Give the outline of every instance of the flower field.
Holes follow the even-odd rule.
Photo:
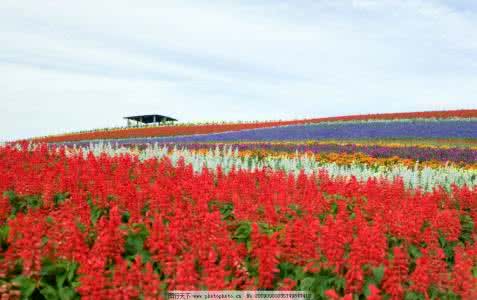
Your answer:
[[[167,291],[220,290],[282,290],[309,291],[314,299],[477,299],[477,111],[449,111],[420,113],[357,116],[258,124],[191,125],[113,130],[51,137],[41,143],[19,142],[0,146],[0,299],[166,299]],[[203,132],[200,126],[210,126]]]
[[[120,139],[135,138],[158,137],[206,134],[245,130],[295,125],[345,122],[357,122],[362,121],[366,122],[374,120],[384,120],[391,121],[411,119],[430,120],[436,119],[440,120],[463,119],[468,119],[477,118],[477,110],[455,110],[451,111],[435,111],[427,112],[397,113],[362,115],[319,118],[287,121],[253,122],[245,123],[228,123],[206,124],[183,124],[147,127],[117,128],[106,130],[102,130],[74,133],[32,139],[36,142],[58,143],[72,141],[77,141],[105,139]]]
[[[228,144],[218,144],[219,148],[226,147],[237,149],[241,152],[249,151],[253,153],[262,151],[264,156],[274,152],[291,153],[297,152],[302,153],[325,154],[333,153],[338,154],[350,154],[361,153],[373,158],[387,158],[398,157],[418,161],[461,162],[467,164],[471,164],[477,161],[477,149],[461,148],[433,148],[413,146],[403,146],[399,147],[393,146],[368,145],[325,143],[313,144],[299,143],[232,143]],[[193,143],[189,144],[174,144],[178,147],[185,147],[192,150],[201,149],[209,149],[215,146],[210,144],[202,144]]]

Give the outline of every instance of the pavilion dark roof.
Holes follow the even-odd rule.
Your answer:
[[[175,119],[167,116],[155,114],[151,114],[149,115],[142,115],[125,117],[124,119],[126,119],[140,122],[145,123],[163,122],[166,121],[178,121]]]

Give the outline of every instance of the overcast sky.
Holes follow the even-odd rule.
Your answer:
[[[477,108],[477,1],[389,1],[383,0],[351,1],[277,1],[176,1],[134,1],[110,0],[94,1],[0,0],[0,140],[5,140],[126,124],[121,118],[128,115],[156,113],[173,116],[182,121],[213,120],[252,120],[285,119],[382,112]]]

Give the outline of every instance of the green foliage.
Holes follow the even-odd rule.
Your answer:
[[[447,290],[445,291],[437,289],[435,286],[432,286],[428,291],[430,299],[436,299],[455,300],[460,300],[461,298],[457,295],[452,292]]]
[[[383,278],[384,274],[384,266],[382,265],[378,267],[376,267],[371,269],[371,276],[366,276],[364,286],[363,293],[367,298],[370,294],[369,286],[372,285],[379,286]]]
[[[283,225],[273,226],[269,224],[265,223],[259,223],[258,225],[261,233],[265,234],[270,236],[271,235],[276,232],[281,231],[279,230],[283,229]]]
[[[23,276],[19,276],[13,280],[14,283],[19,286],[19,287],[21,294],[22,299],[29,299],[32,295],[34,292],[36,288],[36,282],[32,279],[28,277]]]
[[[405,300],[425,300],[425,296],[421,293],[415,292],[411,292],[407,291],[404,297]]]
[[[93,245],[97,237],[97,232],[94,230],[89,230],[86,236],[86,243],[90,249]]]
[[[247,255],[244,260],[245,264],[245,266],[250,277],[255,278],[257,278],[259,274],[258,269],[258,264],[257,260],[253,258],[249,255]]]
[[[93,225],[94,223],[94,226],[101,216],[107,215],[109,212],[110,211],[106,208],[102,208],[95,205],[91,199],[88,199],[87,202],[90,207],[90,218]]]
[[[42,267],[39,279],[34,279],[29,277],[21,276],[16,277],[13,281],[19,288],[22,299],[35,299],[58,300],[71,300],[80,298],[75,289],[79,285],[78,276],[76,273],[78,267],[76,263],[65,261],[60,261],[52,262],[48,260],[43,260]]]
[[[317,272],[313,273],[305,271],[303,267],[292,264],[288,262],[282,262],[278,265],[280,280],[290,278],[298,283],[294,290],[310,292],[312,295],[312,299],[327,299],[324,293],[328,290],[334,290],[339,294],[344,294],[345,284],[345,279],[341,277],[330,269],[321,269]],[[382,264],[381,266],[370,269],[370,275],[365,277],[363,293],[360,297],[360,299],[370,295],[369,286],[372,284],[379,287],[384,275],[384,267]]]
[[[345,284],[345,279],[339,276],[332,271],[328,269],[320,269],[320,271],[316,273],[308,273],[304,274],[302,279],[299,279],[297,285],[296,290],[303,291],[307,291],[313,294],[313,299],[328,299],[325,295],[325,291],[332,289],[342,294],[344,292]]]
[[[295,290],[310,292],[312,295],[312,299],[327,299],[324,293],[328,290],[333,290],[342,295],[344,294],[345,286],[345,279],[334,272],[330,269],[321,269],[317,272],[312,273],[305,271],[303,267],[286,262],[282,262],[278,265],[280,280],[287,278],[289,278],[297,282]],[[364,299],[370,295],[369,285],[379,286],[384,276],[384,267],[382,264],[381,266],[369,269],[369,275],[365,277],[364,283],[363,294],[359,295],[359,299]]]
[[[412,244],[408,247],[408,253],[411,258],[416,259],[422,256],[422,254],[418,247]]]
[[[17,213],[27,213],[28,209],[32,209],[39,208],[42,204],[41,197],[38,195],[29,195],[21,196],[17,195],[14,191],[5,191],[3,194],[4,197],[7,197],[12,208],[11,214],[15,217]]]
[[[144,217],[145,217],[150,209],[150,205],[148,201],[144,206],[143,208],[142,206],[140,213],[141,211],[141,216]]]
[[[278,266],[279,271],[280,269],[280,279],[291,278],[289,279],[297,280],[301,280],[305,278],[305,272],[303,271],[303,267],[292,264],[288,262],[281,262]]]
[[[322,269],[315,273],[306,272],[302,266],[295,265],[288,262],[282,262],[278,265],[280,280],[290,278],[298,283],[294,290],[309,292],[312,294],[312,299],[326,299],[325,292],[331,289],[343,294],[345,285],[345,279],[339,276],[330,269]]]
[[[234,211],[234,207],[232,203],[225,203],[221,205],[220,209],[219,209],[222,216],[222,220],[231,220],[235,219],[233,212]]]
[[[235,220],[235,217],[233,213],[234,209],[233,204],[229,202],[224,202],[217,200],[212,200],[208,202],[209,213],[218,210],[221,214],[221,219],[227,221],[231,221]]]
[[[450,242],[446,240],[444,236],[440,233],[438,239],[440,247],[443,249],[445,256],[445,261],[450,269],[454,264],[455,259],[454,254],[455,256],[454,250],[455,246],[459,243],[457,242]]]
[[[246,243],[250,240],[250,236],[252,229],[251,223],[247,221],[243,221],[239,223],[239,225],[235,231],[233,237],[233,239],[240,243]]]
[[[53,202],[54,200],[55,207],[57,207],[62,203],[67,200],[70,196],[71,195],[67,192],[65,193],[57,193],[53,198]]]
[[[336,202],[332,202],[331,205],[331,209],[330,213],[334,216],[338,213],[338,206]]]
[[[387,242],[388,248],[387,246],[388,252],[388,254],[391,258],[393,255],[393,249],[394,247],[398,247],[402,245],[403,241],[402,239],[392,235],[393,234],[386,233]]]
[[[142,256],[142,261],[146,262],[150,260],[150,253],[144,247],[144,243],[147,238],[149,234],[145,225],[143,224],[133,224],[128,230],[128,234],[126,235],[124,248],[125,250],[124,255],[126,259],[133,260],[138,255]]]
[[[411,273],[415,270],[416,266],[416,261],[420,256],[421,258],[422,254],[418,247],[412,244],[407,249],[410,260],[409,267],[409,272],[411,272]]]
[[[250,236],[252,229],[250,222],[246,221],[241,221],[235,231],[232,237],[233,239],[239,243],[244,243],[249,251],[252,249],[251,240],[250,241]]]
[[[461,233],[459,239],[462,243],[466,244],[467,243],[473,244],[475,242],[473,239],[472,234],[474,230],[475,225],[473,220],[471,216],[467,215],[461,215],[460,218],[461,228]]]
[[[128,223],[128,222],[130,218],[130,213],[127,211],[126,211],[122,213],[121,216],[121,222],[124,223]]]
[[[303,216],[303,212],[300,207],[299,205],[295,204],[290,204],[289,207],[291,210],[297,214],[297,216]],[[286,217],[291,220],[292,218],[293,220],[294,216],[290,214],[287,214]]]
[[[7,241],[9,233],[9,226],[5,225],[1,226],[0,227],[0,249],[1,251],[5,251],[8,247],[8,243]]]

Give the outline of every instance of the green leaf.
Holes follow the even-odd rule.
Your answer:
[[[425,298],[423,294],[422,293],[414,292],[406,292],[404,299],[407,300],[425,300]]]
[[[375,281],[376,284],[379,284],[381,281],[384,275],[384,266],[382,265],[376,268],[373,268],[372,271]]]
[[[321,269],[318,273],[306,274],[306,277],[300,281],[297,287],[297,290],[311,292],[313,295],[313,299],[327,299],[324,294],[326,290],[332,289],[340,293],[344,293],[345,280],[336,274],[332,271],[328,269]]]
[[[408,253],[410,257],[415,259],[421,257],[422,255],[421,250],[420,252],[419,248],[412,244],[411,244],[408,249]]]
[[[295,212],[298,216],[302,216],[303,214],[303,212],[298,204],[293,203],[289,205],[289,208]]]
[[[302,280],[301,280],[299,288],[300,290],[309,291],[314,287],[314,283],[315,281],[313,277],[307,277]]]
[[[24,197],[27,203],[27,206],[31,208],[37,208],[41,206],[42,202],[41,197],[38,195],[29,195]]]
[[[0,250],[1,250],[5,251],[8,247],[8,242],[7,242],[9,234],[9,226],[5,225],[4,226],[0,226]]]
[[[384,267],[385,266],[381,265],[378,267],[372,268],[371,271],[372,276],[368,276],[365,278],[365,282],[363,290],[365,296],[368,297],[370,294],[369,286],[373,284],[378,287],[384,275]]]
[[[94,224],[96,224],[97,220],[102,216],[103,212],[103,210],[96,207],[92,207],[91,210],[91,222]]]
[[[250,222],[244,221],[245,222],[241,222],[237,229],[235,231],[233,237],[233,239],[237,240],[239,242],[246,243],[250,238],[250,234],[252,230],[252,228]]]
[[[41,273],[39,273],[43,276],[50,276],[55,274],[56,272],[57,267],[56,266],[52,261],[48,260],[43,260],[42,264]]]
[[[72,263],[72,265],[71,263],[67,269],[67,278],[69,282],[73,282],[73,280],[76,274],[77,266],[76,264]]]
[[[128,233],[125,239],[125,245],[124,247],[125,251],[124,256],[129,259],[134,259],[137,255],[141,255],[144,263],[150,260],[150,253],[144,249],[144,244],[149,234],[148,230],[144,224],[133,224],[131,229],[128,230]]]
[[[80,233],[84,233],[86,230],[87,229],[85,225],[80,222],[76,222],[76,224],[77,228],[82,232]]]
[[[128,222],[130,218],[130,213],[127,211],[126,211],[122,213],[121,218],[122,223],[128,223]]]
[[[23,276],[18,276],[12,281],[18,283],[19,287],[20,287],[21,295],[23,299],[28,299],[33,293],[36,287],[36,282],[31,279],[27,277]]]
[[[40,293],[44,296],[46,300],[55,300],[59,299],[57,291],[52,287],[50,286],[46,286],[40,290]]]
[[[41,289],[40,292],[46,299],[75,299],[79,297],[74,288],[78,286],[77,276],[76,271],[78,267],[77,263],[63,260],[55,261],[43,260],[42,264],[40,285]]]
[[[258,262],[249,256],[248,255],[245,259],[245,266],[250,277],[257,277],[258,275]]]
[[[232,203],[224,203],[220,208],[220,212],[222,216],[222,220],[225,220],[234,219],[234,217],[233,212],[234,208]]]
[[[331,205],[331,211],[330,211],[332,215],[336,215],[338,211],[338,206],[336,202],[332,202]]]
[[[465,244],[465,243],[469,243],[472,244],[476,241],[473,240],[472,234],[474,230],[475,225],[473,220],[471,216],[467,215],[464,215],[460,216],[461,229],[461,233],[459,239],[461,241]]]
[[[265,223],[259,223],[259,228],[262,233],[270,236],[271,235],[276,232],[280,231],[283,227],[284,226],[273,226],[269,224]]]
[[[19,212],[26,213],[28,210],[28,208],[37,208],[41,206],[42,202],[41,197],[38,195],[30,195],[20,196],[16,194],[12,191],[8,191],[4,192],[4,197],[7,197],[9,200],[9,202],[12,207],[12,215],[14,216]]]
[[[90,205],[90,215],[91,221],[94,225],[98,221],[100,217],[107,214],[108,212],[108,210],[104,208],[101,208],[95,205],[91,199],[89,199],[87,200],[89,207]]]
[[[54,196],[53,200],[55,204],[55,206],[59,206],[62,203],[67,199],[68,199],[70,195],[67,191],[66,193],[58,193]]]
[[[150,208],[150,204],[148,201],[141,209],[141,216],[145,217],[148,212],[149,212]]]
[[[21,199],[12,191],[5,191],[3,194],[4,197],[7,197],[12,208],[12,212],[11,212],[14,216],[19,212],[25,212],[26,210],[26,203]]]
[[[45,246],[48,242],[49,238],[47,236],[43,236],[41,239],[41,247]]]
[[[448,242],[440,231],[439,234],[438,240],[440,245],[444,252],[445,256],[445,260],[448,265],[448,267],[452,267],[454,263],[454,257],[455,253],[454,252],[454,248],[457,244],[457,242]]]
[[[56,283],[58,288],[64,287],[63,286],[67,278],[67,274],[66,271],[62,271],[64,272],[58,272],[58,274],[56,274]]]
[[[393,254],[393,249],[394,247],[398,247],[402,244],[403,240],[390,234],[386,234],[388,246],[388,253],[391,257]]]
[[[435,286],[431,286],[429,289],[429,295],[431,299],[440,299],[453,300],[457,300],[461,298],[455,294],[451,291],[447,291],[440,290],[436,287]]]
[[[279,271],[280,269],[280,277],[281,279],[288,278],[295,280],[300,280],[305,278],[305,274],[302,266],[298,266],[290,263],[288,262],[281,262],[278,266]]]
[[[68,287],[64,288],[60,288],[58,291],[58,295],[61,300],[69,300],[73,299],[78,298],[75,290],[71,287]]]

